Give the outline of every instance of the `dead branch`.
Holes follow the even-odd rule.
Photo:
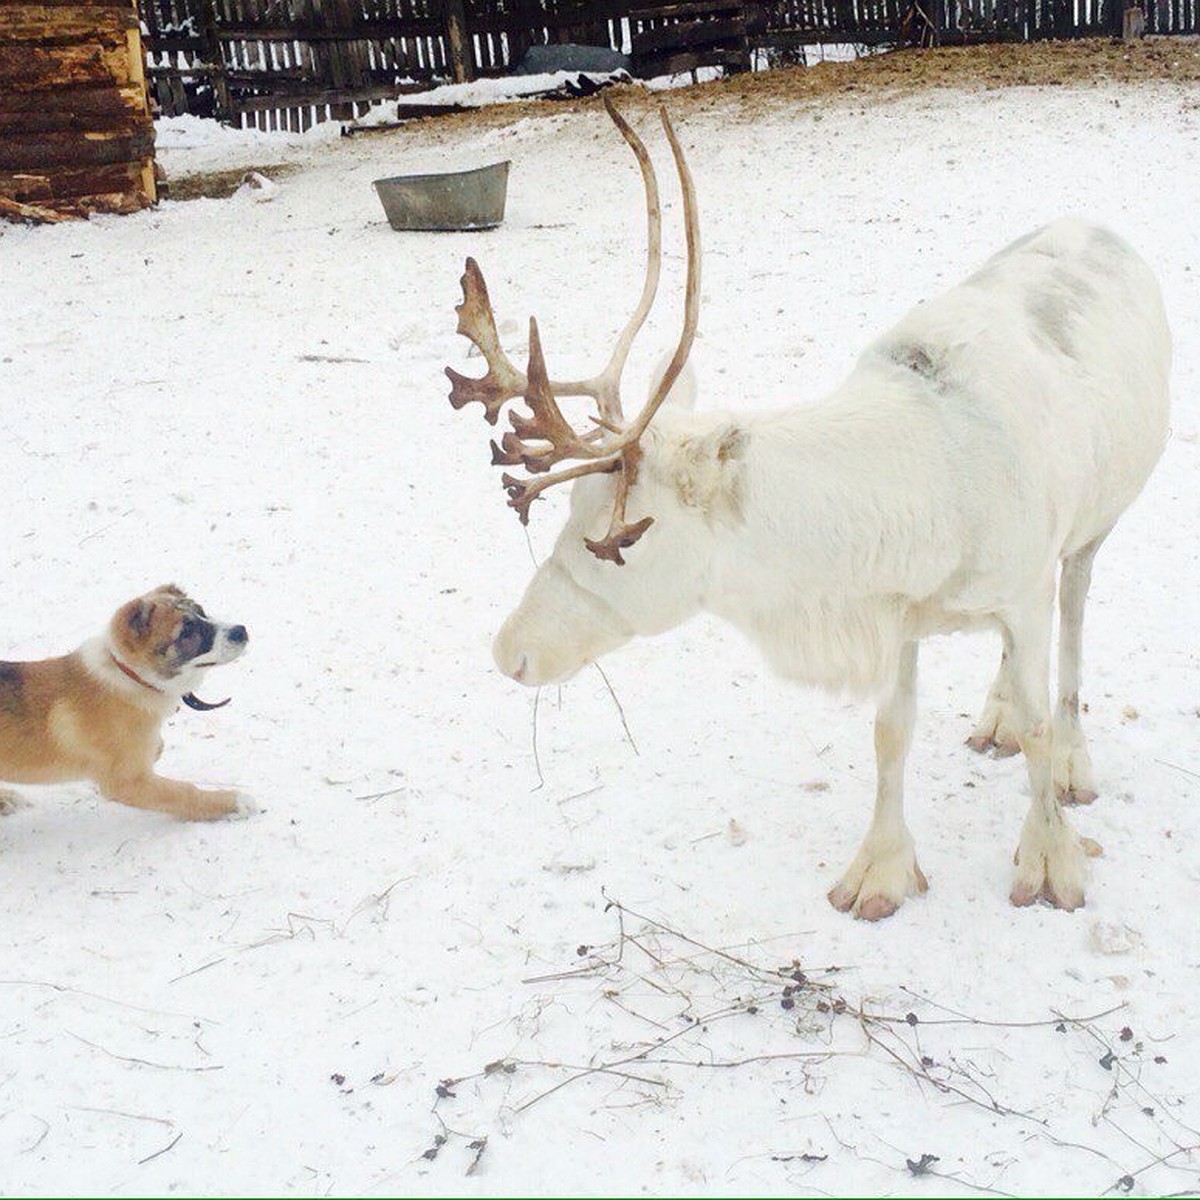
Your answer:
[[[180,1131],[166,1146],[142,1159],[138,1160],[138,1165],[143,1165],[169,1152],[183,1138],[183,1131]]]
[[[618,712],[625,736],[635,754],[640,757],[640,752],[631,732],[626,717],[623,707],[606,673],[598,661],[592,664],[601,676]]]
[[[218,1064],[214,1065],[192,1066],[185,1065],[165,1064],[130,1056],[120,1055],[86,1039],[68,1030],[68,1034],[76,1040],[85,1045],[104,1054],[112,1059],[138,1066],[160,1070],[179,1071],[196,1073],[223,1070],[223,1066]]]
[[[666,921],[638,912],[601,889],[606,908],[617,917],[617,939],[602,946],[580,945],[575,952],[584,961],[568,969],[526,979],[534,985],[596,979],[594,996],[649,1027],[584,1063],[538,1058],[509,1057],[473,1074],[439,1082],[435,1103],[456,1099],[457,1084],[486,1077],[553,1072],[537,1091],[505,1111],[519,1116],[571,1086],[606,1077],[651,1105],[675,1088],[680,1072],[727,1072],[771,1064],[794,1064],[808,1088],[835,1060],[865,1058],[903,1072],[924,1096],[946,1096],[993,1116],[1028,1123],[1034,1136],[1054,1146],[1083,1150],[1104,1160],[1121,1179],[1108,1190],[1128,1191],[1135,1178],[1155,1168],[1183,1169],[1179,1160],[1200,1149],[1200,1134],[1193,1145],[1171,1139],[1174,1148],[1160,1155],[1121,1129],[1107,1105],[1101,1119],[1140,1148],[1146,1159],[1135,1173],[1097,1148],[1054,1138],[1047,1119],[1006,1102],[987,1067],[951,1051],[936,1061],[922,1044],[922,1027],[1064,1031],[1069,1026],[1082,1031],[1103,1048],[1116,1085],[1151,1100],[1156,1109],[1142,1108],[1151,1117],[1165,1106],[1140,1077],[1139,1041],[1123,1056],[1091,1025],[1124,1009],[1123,1003],[1085,1016],[1019,1020],[984,1019],[950,1007],[905,987],[900,990],[915,1002],[908,1012],[867,998],[848,1002],[838,986],[845,969],[837,966],[808,967],[798,957],[779,966],[758,960],[762,948],[711,946]],[[745,1052],[743,1024],[724,1053],[715,1039],[720,1024],[756,1018],[786,1036],[820,1040],[813,1048],[765,1045],[762,1053]],[[978,1193],[1005,1196],[1003,1189],[939,1171],[931,1160],[919,1171]],[[1113,1045],[1132,1043],[1133,1033],[1125,1028]]]
[[[62,994],[73,995],[95,1000],[121,1008],[153,1016],[182,1019],[188,1021],[201,1020],[208,1024],[215,1024],[211,1019],[181,1012],[155,1009],[130,1003],[97,993],[48,981],[17,978],[19,979],[0,979],[0,986],[27,987],[44,988]]]
[[[29,1114],[42,1125],[42,1129],[39,1135],[29,1145],[22,1148],[20,1154],[28,1154],[33,1152],[44,1142],[48,1135],[51,1127],[49,1123],[34,1114]]]
[[[992,1028],[1038,1028],[1056,1025],[1065,1021],[1072,1023],[1088,1023],[1107,1017],[1128,1007],[1127,1000],[1094,1014],[1072,1018],[1067,1018],[1053,1010],[1054,1015],[1050,1018],[1031,1021],[994,1021],[969,1015],[939,1003],[901,984],[900,991],[934,1008],[953,1014],[953,1019],[936,1019],[922,1018],[920,1024],[929,1026],[966,1024]],[[876,1018],[884,1021],[898,1019],[880,1015]],[[898,1020],[908,1021],[906,1016]]]
[[[115,1109],[86,1106],[71,1106],[71,1111],[89,1112],[104,1115],[111,1115],[127,1119],[154,1123],[170,1127],[174,1126],[174,1122],[167,1118],[131,1113]]]

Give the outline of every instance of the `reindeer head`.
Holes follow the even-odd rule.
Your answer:
[[[603,371],[592,379],[564,382],[549,379],[536,320],[531,319],[528,364],[522,373],[502,351],[486,286],[476,261],[467,259],[457,328],[482,352],[489,369],[483,378],[469,378],[448,367],[453,407],[479,402],[489,423],[495,425],[507,401],[522,398],[529,412],[508,409],[509,430],[491,444],[493,465],[524,468],[526,475],[503,474],[502,483],[522,523],[527,523],[532,502],[555,484],[573,481],[570,517],[552,556],[537,572],[522,602],[498,634],[493,651],[502,670],[522,682],[537,684],[567,678],[586,663],[637,635],[666,630],[696,609],[697,588],[686,586],[688,539],[670,535],[666,526],[693,521],[647,459],[647,439],[657,438],[660,421],[650,428],[685,366],[697,328],[700,292],[700,248],[695,192],[683,152],[665,110],[659,112],[681,182],[687,246],[687,268],[683,328],[676,346],[646,402],[632,419],[624,415],[619,386],[627,356],[652,307],[661,273],[662,223],[657,175],[643,142],[607,100],[606,110],[638,160],[646,195],[647,261],[642,294]],[[563,416],[558,397],[590,396],[597,404],[587,429],[578,430]],[[628,567],[624,555],[656,520],[666,524],[652,547]],[[625,517],[631,494],[635,495],[637,520]]]

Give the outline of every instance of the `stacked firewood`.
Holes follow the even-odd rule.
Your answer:
[[[97,212],[129,213],[155,202],[154,131],[147,100],[138,14],[134,0],[44,0],[40,3],[5,2],[0,4],[0,217],[56,222]]]

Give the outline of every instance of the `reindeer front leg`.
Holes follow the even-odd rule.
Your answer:
[[[917,642],[908,642],[902,650],[895,680],[888,696],[879,704],[875,724],[875,744],[877,763],[877,796],[871,825],[856,856],[839,883],[827,893],[830,903],[840,911],[852,911],[856,917],[874,921],[892,915],[908,896],[925,892],[929,885],[916,860],[914,842],[903,818],[903,774],[915,718],[915,697]]]
[[[195,821],[211,821],[239,812],[239,795],[235,791],[202,789],[192,784],[160,777],[148,770],[138,774],[112,774],[98,780],[101,792],[106,798],[129,806],[162,812],[182,820]]]

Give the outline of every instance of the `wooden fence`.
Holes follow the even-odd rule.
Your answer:
[[[637,0],[138,0],[144,25],[151,96],[164,116],[190,112],[263,128],[305,129],[316,120],[359,116],[372,102],[440,82],[507,73],[531,45],[572,42],[607,46],[631,55],[636,73],[648,76],[715,64],[730,70],[748,69],[758,51],[794,49],[813,42],[866,45],[1080,37],[1120,33],[1125,0]],[[1200,0],[1142,0],[1148,33],[1200,33]]]

